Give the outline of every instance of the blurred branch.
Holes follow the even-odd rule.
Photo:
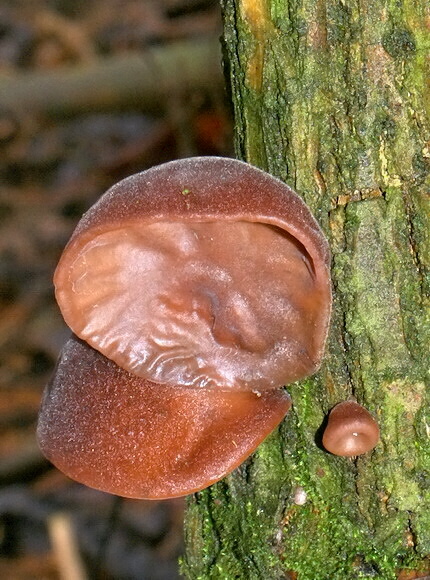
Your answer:
[[[181,93],[193,91],[207,91],[222,86],[221,52],[218,38],[203,38],[174,43],[162,47],[148,48],[144,52],[106,58],[97,62],[76,67],[46,72],[23,73],[14,77],[8,76],[0,77],[0,108],[19,113],[34,113],[58,116],[95,110],[118,109],[135,106],[142,110],[157,112],[162,111],[167,100],[172,93]]]
[[[57,512],[49,517],[48,522],[49,533],[58,565],[60,578],[63,580],[86,580],[87,576],[80,556],[75,533],[69,514]]]

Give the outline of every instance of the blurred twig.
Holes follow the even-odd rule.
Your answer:
[[[87,576],[80,556],[72,523],[69,515],[65,513],[56,513],[49,517],[48,522],[49,533],[51,538],[61,580],[86,580]]]
[[[56,116],[94,110],[118,109],[134,106],[146,111],[159,111],[163,108],[166,87],[177,93],[188,91],[207,91],[220,86],[223,83],[219,42],[217,38],[204,38],[172,43],[163,47],[149,48],[142,53],[111,57],[94,63],[46,72],[21,73],[17,76],[0,76],[0,110],[8,110],[12,112],[39,113]]]

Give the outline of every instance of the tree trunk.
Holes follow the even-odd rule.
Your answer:
[[[430,124],[425,108],[430,103],[429,66],[428,4],[419,0],[351,0],[223,0],[225,33],[224,51],[235,116],[236,155],[282,179],[305,199],[331,242],[334,299],[332,323],[323,367],[316,376],[289,386],[294,406],[281,427],[260,446],[256,453],[227,479],[190,498],[186,521],[186,555],[181,567],[187,578],[337,580],[361,578],[417,578],[418,574],[407,576],[406,569],[421,571],[421,577],[430,573],[430,406],[428,385],[429,357],[429,208]],[[373,452],[351,459],[329,455],[320,445],[321,429],[329,408],[351,396],[370,410],[380,423],[381,441]]]

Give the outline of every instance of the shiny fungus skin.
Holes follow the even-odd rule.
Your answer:
[[[330,412],[327,424],[323,434],[322,443],[326,450],[335,455],[350,457],[363,454],[373,449],[377,444],[379,440],[379,426],[369,411],[359,404],[354,401],[347,401],[337,404]]]
[[[253,392],[228,390],[194,389],[156,384],[129,373],[76,337],[72,337],[63,348],[55,374],[45,392],[40,412],[37,433],[40,447],[49,460],[68,476],[91,487],[126,497],[149,499],[163,499],[189,494],[204,488],[225,476],[241,463],[281,421],[291,406],[290,396],[283,390],[266,391],[259,396]]]
[[[57,300],[65,320],[75,334],[124,369],[144,379],[163,385],[255,391],[274,389],[314,373],[320,365],[327,333],[331,307],[328,244],[306,205],[288,186],[263,171],[237,160],[215,157],[197,157],[166,163],[130,177],[113,186],[82,218],[64,251],[54,277]]]

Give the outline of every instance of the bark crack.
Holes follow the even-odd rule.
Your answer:
[[[419,275],[421,296],[423,295],[424,267],[420,259],[420,253],[416,242],[416,238],[414,220],[415,215],[412,206],[411,201],[405,191],[403,197],[406,213],[408,232],[409,248],[416,268]]]

